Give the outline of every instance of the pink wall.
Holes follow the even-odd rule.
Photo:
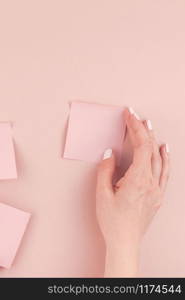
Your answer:
[[[95,165],[88,163],[61,159],[68,113],[68,102],[76,99],[89,102],[132,106],[141,116],[150,118],[160,139],[169,143],[172,159],[172,171],[165,204],[158,214],[143,241],[141,265],[141,276],[185,276],[185,167],[184,163],[185,149],[185,43],[185,2],[181,0],[88,0],[34,0],[30,1],[18,0],[0,1],[0,121],[12,121],[14,125],[13,131],[14,135],[19,176],[18,180],[0,181],[0,198],[3,202],[31,212],[33,216],[13,266],[10,270],[0,270],[0,276],[101,276],[103,268],[103,243],[96,224],[94,211]]]

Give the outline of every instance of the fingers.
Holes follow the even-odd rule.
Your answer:
[[[103,159],[100,163],[98,168],[97,181],[97,191],[101,193],[101,192],[106,193],[110,195],[114,193],[113,188],[112,180],[115,169],[115,157],[112,151],[112,149],[107,149],[104,153]]]
[[[147,166],[147,168],[151,169],[151,167],[152,145],[147,131],[141,120],[139,118],[134,112],[133,109],[125,109],[124,114],[124,116],[131,141],[134,150],[133,163],[141,168],[143,166]]]
[[[159,147],[157,142],[155,136],[152,126],[151,121],[149,120],[144,120],[143,123],[148,133],[148,135],[151,141],[152,145],[152,156],[151,160],[152,170],[153,178],[157,180],[158,183],[160,179],[161,170],[162,166],[161,156],[159,151]]]
[[[170,168],[170,163],[169,152],[169,148],[167,144],[160,146],[160,153],[162,161],[162,166],[160,178],[160,182],[159,183],[162,193],[166,192],[165,191],[169,176]]]
[[[142,171],[144,167],[148,174],[152,173],[153,177],[157,179],[162,193],[164,192],[166,187],[169,175],[169,150],[167,145],[163,145],[159,147],[155,138],[153,130],[150,121],[141,121],[137,115],[131,110],[125,109],[124,114],[125,119],[126,123],[134,150],[134,155],[133,159],[132,168],[137,171],[137,169]],[[113,177],[115,169],[115,157],[111,149],[107,149],[104,154],[103,160],[99,163],[97,178],[97,191],[101,193],[102,192],[108,195],[114,195],[113,181]]]

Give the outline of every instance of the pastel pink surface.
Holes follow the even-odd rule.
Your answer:
[[[125,124],[123,121],[123,107],[116,106],[95,104],[82,102],[72,102],[70,112],[64,156],[64,158],[84,160],[85,161],[98,162],[102,157],[104,151],[108,148],[112,148],[117,156],[117,160],[119,161],[121,157],[123,150],[123,144],[125,132]]]
[[[15,208],[4,204],[0,202],[0,265],[1,267],[10,268],[13,262],[15,256],[20,244],[28,222],[30,217],[30,214],[21,210]]]
[[[0,199],[13,206],[17,206],[26,211],[32,211],[34,215],[12,267],[0,270],[0,277],[27,277],[31,276],[74,277],[94,277],[103,276],[105,249],[97,223],[95,209],[96,164],[73,160],[61,159],[61,147],[65,145],[66,123],[69,112],[69,101],[79,100],[101,104],[133,107],[142,119],[150,119],[159,143],[167,142],[170,148],[171,162],[171,173],[163,205],[154,219],[143,241],[140,273],[141,277],[185,277],[185,271],[185,212],[185,175],[184,159],[185,147],[185,35],[185,1],[153,0],[113,0],[105,1],[95,0],[91,1],[83,0],[34,0],[30,1],[20,0],[1,1],[0,18],[0,120],[11,120],[14,124],[13,133],[16,144],[16,159],[19,170],[18,180],[0,180]],[[124,154],[125,161],[128,156]]]
[[[14,149],[12,137],[12,131],[10,123],[0,123],[0,179],[10,179],[17,178],[17,173],[16,166]]]

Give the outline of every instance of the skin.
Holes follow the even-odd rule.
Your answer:
[[[124,113],[124,119],[126,122],[128,132],[134,151],[132,163],[123,177],[113,186],[112,180],[115,169],[115,156],[113,152],[111,157],[101,161],[98,167],[96,194],[96,208],[99,225],[104,238],[106,248],[105,267],[104,277],[138,277],[138,271],[140,246],[142,238],[154,216],[163,203],[164,195],[169,175],[169,154],[166,145],[159,146],[154,135],[153,130],[148,128],[146,121],[138,120],[136,115],[125,108]]]

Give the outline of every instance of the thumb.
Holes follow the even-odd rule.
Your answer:
[[[98,169],[97,180],[97,191],[105,192],[105,191],[112,194],[113,192],[113,186],[112,182],[113,176],[115,169],[115,157],[112,151],[112,149],[107,149],[104,153],[103,158],[99,165]]]

